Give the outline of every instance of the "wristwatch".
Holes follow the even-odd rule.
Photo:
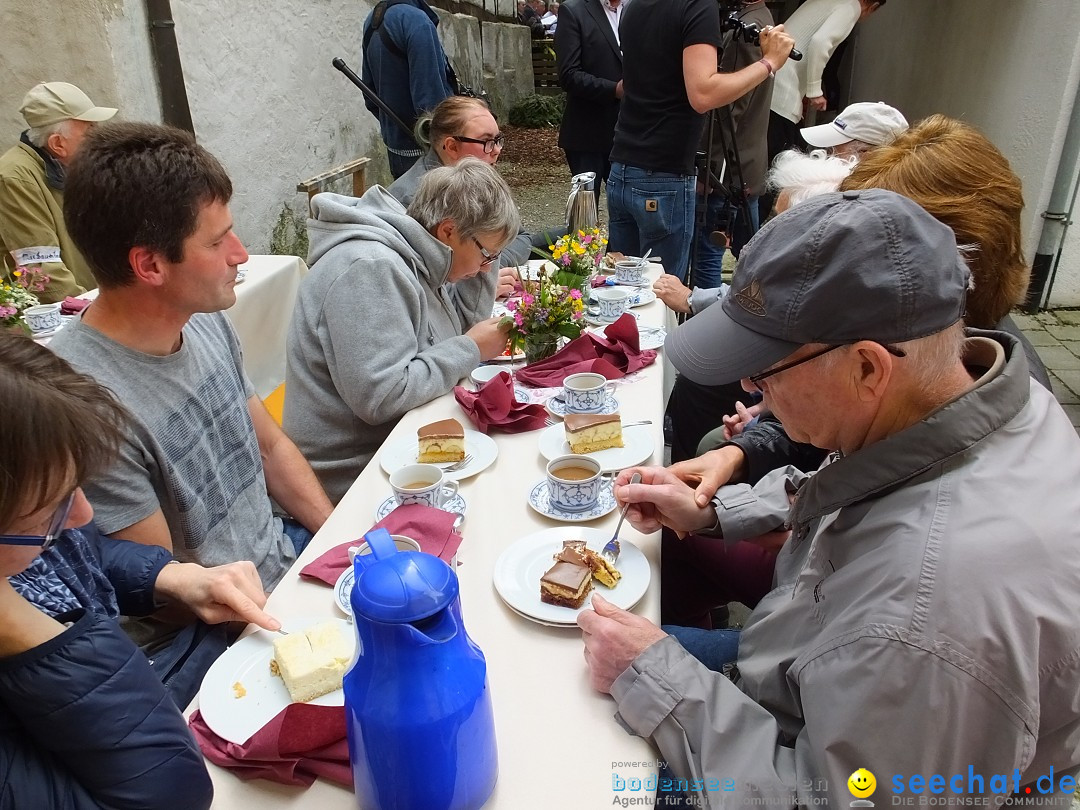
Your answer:
[[[694,313],[692,304],[693,292],[689,293],[686,301],[689,314],[693,315]]]

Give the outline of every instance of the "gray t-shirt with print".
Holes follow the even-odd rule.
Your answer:
[[[57,335],[49,346],[76,368],[111,389],[134,417],[115,463],[84,486],[100,531],[112,535],[162,509],[171,534],[175,558],[208,566],[249,559],[256,565],[267,591],[279,581],[296,556],[291,542],[283,533],[281,521],[274,516],[266,487],[261,457],[246,401],[255,393],[243,369],[240,345],[225,314],[194,314],[184,328],[181,349],[166,357],[152,356],[125,347],[76,319]]]

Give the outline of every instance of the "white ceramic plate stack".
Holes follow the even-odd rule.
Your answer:
[[[652,425],[637,425],[623,430],[624,447],[607,449],[587,454],[600,464],[603,472],[611,472],[640,464],[651,458],[655,447]],[[560,423],[551,426],[544,430],[539,437],[539,450],[548,461],[573,452],[565,438],[564,426]]]
[[[477,474],[492,464],[498,456],[498,447],[492,438],[475,430],[464,429],[466,453],[474,456],[470,462],[457,470],[446,472],[446,478],[452,480],[462,480]],[[399,441],[384,447],[380,455],[380,466],[388,475],[400,468],[417,462],[419,447],[415,438],[404,438]],[[436,465],[445,467],[450,465]]]

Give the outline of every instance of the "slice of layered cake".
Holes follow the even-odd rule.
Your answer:
[[[341,631],[341,627],[335,620],[314,625],[301,632],[297,631],[274,639],[274,656],[271,662],[271,670],[282,678],[293,701],[305,702],[342,688],[343,676],[352,659],[351,649]]]
[[[618,413],[612,414],[566,414],[564,421],[565,436],[573,453],[582,454],[594,452],[605,449],[624,446],[621,425],[621,419]]]
[[[540,592],[541,602],[576,609],[582,606],[592,587],[592,572],[588,566],[559,559],[552,568],[545,572],[540,581]]]
[[[462,461],[465,456],[465,440],[463,427],[456,419],[450,418],[423,426],[418,431],[418,440],[419,446],[418,463],[437,463]]]
[[[584,540],[564,541],[563,550],[555,559],[574,560],[579,560],[590,569],[594,578],[602,584],[609,588],[614,588],[621,579],[621,574],[614,565],[601,555],[587,548]]]

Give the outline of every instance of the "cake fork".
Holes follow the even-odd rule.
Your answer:
[[[462,460],[453,463],[448,466],[442,468],[444,472],[454,472],[459,470],[468,465],[473,459],[473,454],[466,454]]]
[[[630,505],[628,501],[621,511],[618,523],[612,537],[599,553],[613,565],[618,558],[621,550],[618,536]],[[629,483],[632,484],[640,483],[642,476],[638,473],[634,473],[631,478]]]

